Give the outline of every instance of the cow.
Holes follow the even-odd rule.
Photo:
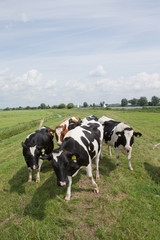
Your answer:
[[[86,117],[82,119],[78,119],[76,123],[74,120],[70,119],[69,126],[68,125],[68,130],[74,129],[74,128],[83,124],[87,124],[88,122],[93,120],[98,121],[98,118],[96,116],[92,115],[87,117]]]
[[[65,135],[70,129],[75,128],[71,126],[75,125],[73,124],[75,123],[79,122],[77,121],[79,120],[74,117],[71,118],[67,119],[58,126],[55,127],[55,130],[54,130],[58,146],[59,144],[59,147],[62,143],[63,139]]]
[[[139,132],[136,132],[128,125],[122,122],[119,122],[112,119],[108,119],[108,121],[104,121],[103,125],[104,129],[104,137],[105,143],[109,146],[113,146],[115,150],[116,156],[116,167],[120,166],[119,165],[119,150],[121,150],[121,152],[127,156],[128,164],[129,168],[131,171],[133,170],[130,159],[131,159],[132,145],[133,147],[134,140],[134,136],[136,137],[140,137],[143,135]]]
[[[52,153],[47,156],[42,156],[43,159],[47,159],[52,161],[52,165],[54,170],[57,177],[57,186],[67,186],[67,190],[65,198],[66,201],[69,201],[71,197],[71,191],[72,177],[74,177],[82,167],[86,167],[87,175],[91,180],[94,191],[98,193],[99,189],[93,177],[92,172],[92,160],[95,159],[96,165],[96,178],[99,179],[99,158],[100,156],[103,137],[103,129],[102,125],[98,122],[92,120],[87,124],[83,124],[67,132],[59,149],[54,150]]]
[[[37,130],[26,137],[25,142],[23,142],[21,143],[23,150],[23,155],[27,165],[29,174],[28,182],[32,182],[32,170],[37,170],[36,181],[38,184],[40,181],[40,171],[43,161],[40,157],[41,156],[46,154],[50,154],[53,150],[54,146],[53,139],[54,130],[49,128],[50,127],[42,127],[41,129]]]
[[[102,124],[103,127],[104,125],[105,120],[106,121],[115,120],[110,118],[109,118],[105,116],[103,116],[97,120]],[[112,146],[108,146],[108,155],[111,156],[112,156],[111,147]]]
[[[93,121],[98,121],[98,118],[96,116],[92,115],[89,116],[84,118],[80,121],[84,124],[86,124],[90,121],[95,120]]]

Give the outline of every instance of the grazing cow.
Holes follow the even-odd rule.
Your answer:
[[[57,144],[60,146],[62,143],[63,139],[65,135],[70,129],[74,128],[73,124],[78,122],[78,121],[75,117],[71,117],[73,118],[70,118],[66,120],[58,126],[56,126],[55,130],[54,130],[57,141]]]
[[[131,127],[126,124],[122,122],[119,122],[112,120],[109,119],[108,121],[104,121],[103,125],[104,129],[104,139],[108,146],[114,146],[116,154],[116,166],[120,165],[119,164],[119,150],[121,150],[123,154],[124,154],[127,156],[129,168],[131,170],[133,170],[130,160],[131,158],[132,146],[134,142],[134,136],[139,137],[140,137],[143,135],[139,132],[135,132]]]
[[[92,166],[91,164],[93,159],[95,159],[96,165],[96,177],[99,178],[99,160],[101,149],[103,137],[103,129],[102,125],[98,122],[94,121],[91,121],[87,124],[82,124],[81,126],[77,126],[75,129],[68,131],[63,140],[62,144],[59,149],[53,151],[53,153],[47,156],[42,156],[43,160],[44,159],[52,160],[52,165],[57,177],[57,186],[64,186],[68,185],[66,195],[64,200],[69,201],[71,196],[71,190],[72,178],[77,174],[81,167],[86,167],[88,177],[91,179],[94,191],[98,193],[99,191],[98,187],[92,175]]]
[[[51,129],[47,127],[42,127],[42,128],[29,135],[26,139],[24,143],[22,142],[23,151],[23,155],[25,159],[27,166],[28,166],[29,176],[28,182],[32,182],[32,170],[33,170],[37,169],[37,173],[36,180],[37,183],[40,182],[40,169],[43,162],[43,160],[39,157],[46,154],[50,154],[53,150],[54,145],[53,140],[53,136],[54,130]]]

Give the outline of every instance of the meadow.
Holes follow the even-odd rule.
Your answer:
[[[147,240],[160,240],[160,146],[153,151],[153,146],[160,142],[160,112],[145,111],[82,109],[47,109],[45,110],[0,111],[0,222],[0,239],[7,240],[73,240],[103,240],[113,239],[130,240],[134,239]],[[113,156],[108,156],[108,147],[103,142],[103,159],[100,163],[100,178],[97,182],[100,190],[99,194],[95,194],[92,190],[91,182],[86,176],[86,169],[81,169],[76,177],[73,178],[72,191],[72,196],[70,202],[65,202],[64,197],[66,192],[66,188],[61,188],[57,186],[55,173],[52,170],[50,162],[45,160],[42,166],[41,173],[41,182],[36,185],[34,173],[33,183],[28,183],[28,170],[22,154],[21,142],[24,141],[27,135],[38,129],[41,119],[44,119],[44,125],[53,128],[61,123],[65,119],[72,116],[83,118],[92,114],[98,117],[105,115],[110,118],[127,123],[136,130],[142,133],[142,138],[135,138],[132,154],[132,164],[134,171],[128,170],[128,163],[126,157],[120,153],[119,167],[115,169],[115,154],[113,148],[112,151]],[[93,162],[93,174],[95,177],[95,165]],[[55,148],[57,148],[56,141],[55,142]]]

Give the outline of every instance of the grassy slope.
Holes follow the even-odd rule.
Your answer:
[[[0,134],[5,132],[6,136],[0,143],[0,204],[1,208],[0,213],[0,239],[85,239],[149,239],[147,240],[159,239],[160,233],[159,227],[160,217],[160,185],[160,147],[153,151],[153,146],[160,141],[159,133],[160,131],[160,113],[152,113],[124,111],[80,110],[71,110],[16,111],[10,112],[0,112],[1,125]],[[100,176],[101,180],[97,182],[100,188],[100,194],[94,194],[91,189],[91,184],[83,169],[79,173],[73,180],[72,191],[72,197],[70,203],[65,203],[64,198],[66,188],[59,188],[56,184],[56,178],[50,165],[50,162],[44,161],[41,173],[41,182],[37,185],[35,181],[31,184],[27,183],[28,173],[22,154],[21,143],[29,133],[33,132],[38,127],[40,118],[46,118],[44,124],[53,128],[60,123],[68,116],[73,116],[81,118],[93,114],[99,117],[104,115],[127,123],[137,131],[141,131],[143,137],[139,139],[135,139],[135,143],[133,148],[132,159],[133,172],[129,171],[126,157],[120,154],[120,167],[115,170],[115,155],[112,149],[113,156],[109,157],[107,153],[107,147],[104,143],[103,150],[103,161],[100,162]],[[22,127],[19,134],[16,127],[23,123],[27,123],[28,128]],[[12,127],[14,134],[7,136]],[[95,166],[93,163],[93,172],[95,176]],[[36,121],[35,126],[31,125],[32,121]],[[62,115],[62,119],[58,117],[57,113]],[[1,118],[3,113],[5,117]]]

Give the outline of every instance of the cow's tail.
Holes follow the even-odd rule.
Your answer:
[[[157,143],[159,144],[154,145],[153,150],[155,150],[159,145],[160,147],[160,143]]]

